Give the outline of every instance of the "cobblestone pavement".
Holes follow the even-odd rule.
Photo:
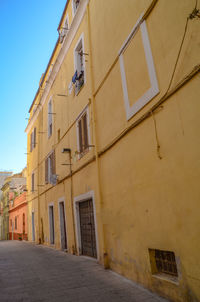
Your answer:
[[[104,270],[97,262],[83,257],[78,257],[40,245],[35,245],[26,242],[12,241],[0,241],[0,302],[37,301],[60,302],[58,301],[75,302],[154,302],[166,302],[168,301],[154,294],[132,282],[108,270]]]

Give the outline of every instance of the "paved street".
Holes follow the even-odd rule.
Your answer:
[[[75,302],[108,302],[154,302],[166,302],[167,300],[163,299],[135,284],[127,280],[108,270],[105,270],[94,261],[83,257],[79,257],[75,256],[43,246],[35,245],[26,242],[10,241],[0,241],[0,301],[3,302],[7,301],[11,302],[20,301],[50,301],[60,302],[58,301]]]

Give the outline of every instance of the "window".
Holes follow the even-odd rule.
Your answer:
[[[75,93],[77,94],[81,88],[84,84],[85,80],[84,61],[84,50],[83,41],[83,37],[81,37],[80,40],[79,40],[74,52],[75,64],[75,68],[76,70],[74,75],[72,79],[72,81],[75,85]]]
[[[52,109],[52,99],[51,99],[48,104],[48,136],[49,138],[52,134],[52,112],[53,114]]]
[[[15,230],[17,230],[17,217],[15,217]]]
[[[59,40],[61,44],[64,40],[68,32],[69,28],[69,19],[68,14],[67,14],[64,24],[63,28],[62,26],[61,29],[59,31]]]
[[[34,191],[34,173],[32,173],[31,184],[31,189],[33,193]]]
[[[152,271],[152,273],[156,274],[161,273],[169,275],[176,277],[178,276],[176,261],[174,252],[168,251],[159,250],[155,249],[149,249],[150,259]]]
[[[46,158],[45,163],[45,183],[52,183],[53,185],[53,178],[52,180],[53,174],[54,176],[56,172],[55,159],[55,151],[56,150],[52,151],[50,155]]]
[[[32,152],[32,151],[36,146],[36,128],[34,128],[30,135],[30,152]]]
[[[85,111],[80,118],[77,123],[78,140],[79,154],[82,155],[88,151],[89,147],[89,143],[88,126],[88,111]]]
[[[12,227],[12,219],[10,219],[10,227]]]
[[[72,5],[73,17],[75,15],[80,3],[80,0],[72,0]]]

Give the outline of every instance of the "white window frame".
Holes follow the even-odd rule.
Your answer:
[[[77,119],[76,124],[77,141],[78,156],[79,160],[83,155],[84,157],[85,152],[80,153],[80,149],[79,132],[79,122],[81,118],[82,118],[85,113],[86,113],[87,119],[87,126],[88,142],[88,146],[89,144],[88,151],[85,153],[89,152],[91,143],[90,127],[89,116],[89,107],[87,106],[80,114]]]
[[[77,42],[74,48],[74,73],[79,71],[80,73],[80,70],[78,70],[78,52],[77,50],[81,42],[82,44],[82,49],[83,53],[82,57],[83,63],[84,79],[84,82],[83,87],[86,83],[86,72],[85,57],[84,52],[85,54],[84,39],[84,33],[82,33]]]
[[[79,203],[83,202],[89,199],[92,199],[93,204],[94,218],[95,230],[96,246],[97,256],[97,260],[99,260],[99,246],[98,241],[99,243],[98,236],[97,226],[96,211],[95,202],[94,191],[90,191],[88,192],[78,196],[74,197],[74,207],[75,223],[76,239],[78,255],[81,255],[81,237],[80,220],[79,207]]]
[[[50,138],[52,136],[53,132],[53,114],[52,116],[53,110],[53,99],[51,96],[50,98],[47,105],[47,124],[48,134],[48,138]],[[49,107],[51,103],[51,112],[49,112]],[[52,126],[51,134],[50,132],[50,123]],[[52,114],[49,114],[50,113]]]
[[[124,100],[125,107],[127,120],[129,120],[133,116],[147,104],[153,98],[159,93],[159,90],[157,78],[154,63],[151,48],[145,20],[141,24],[143,13],[136,23],[128,37],[123,44],[119,52],[119,56],[121,75],[122,86],[123,90]],[[128,46],[128,45],[132,40],[136,34],[138,30],[141,30],[142,39],[145,55],[151,87],[131,106],[129,100],[127,83],[126,78],[126,74],[123,57],[123,54]]]

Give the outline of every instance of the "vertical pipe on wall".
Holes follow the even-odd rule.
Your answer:
[[[108,268],[109,267],[107,250],[106,249],[105,237],[104,234],[105,234],[103,220],[102,218],[103,206],[101,190],[100,177],[100,170],[98,152],[97,130],[96,123],[95,100],[95,96],[94,76],[93,69],[92,50],[91,33],[90,14],[90,10],[89,8],[90,2],[88,2],[87,7],[88,30],[89,50],[89,57],[90,59],[89,64],[90,72],[91,94],[91,112],[92,118],[93,132],[94,148],[96,160],[96,168],[97,190],[97,199],[99,204],[98,208],[99,210],[98,221],[98,231],[101,242],[100,241],[100,246],[102,249],[102,254],[100,254],[100,262],[102,262],[104,266],[104,268]]]

